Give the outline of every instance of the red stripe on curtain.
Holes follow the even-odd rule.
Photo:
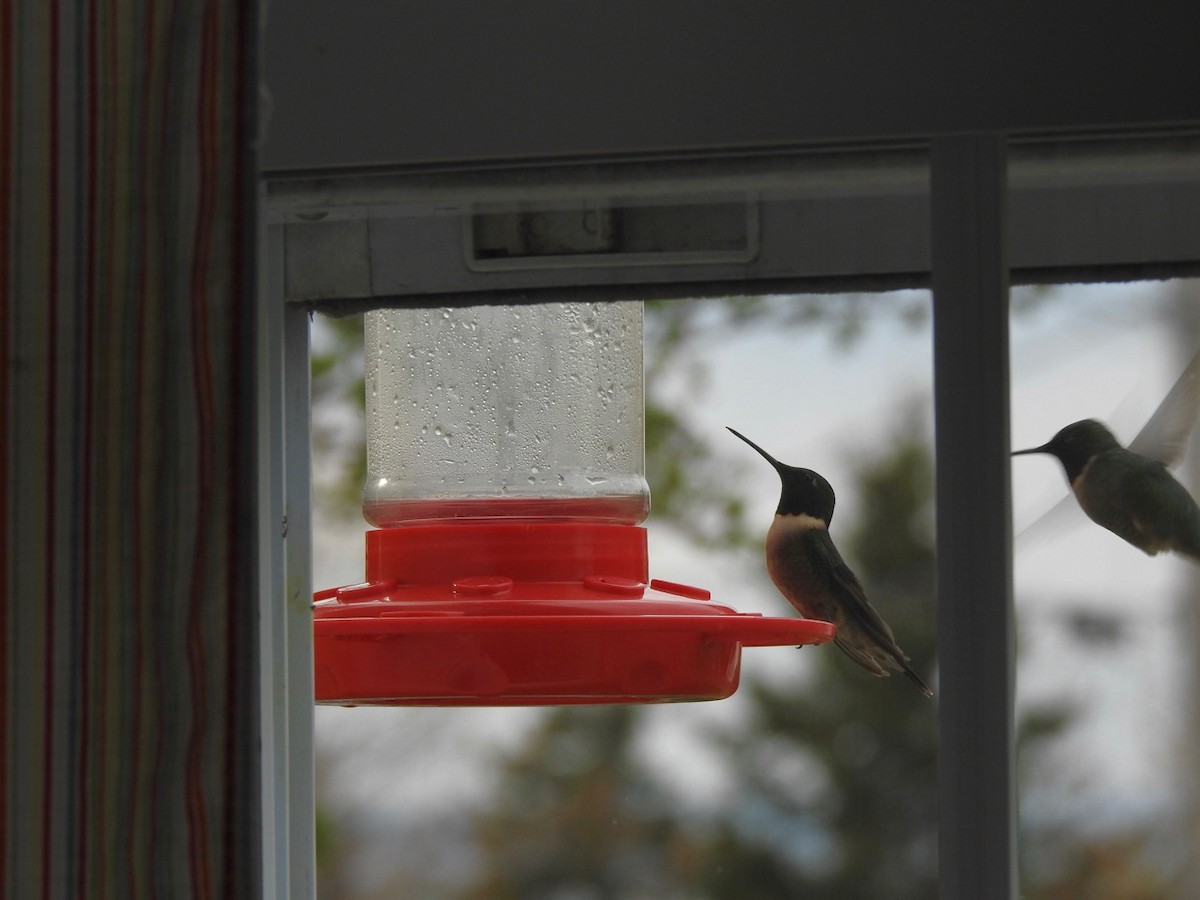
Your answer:
[[[0,261],[12,259],[11,218],[13,214],[14,198],[12,187],[13,159],[14,82],[13,73],[15,50],[13,31],[13,8],[11,3],[0,1]],[[9,546],[8,511],[10,507],[8,463],[10,459],[10,387],[7,361],[12,340],[9,327],[13,289],[10,270],[0,271],[0,467],[0,549]],[[9,768],[8,750],[9,694],[9,656],[5,653],[0,662],[0,792],[0,889],[9,883],[7,813],[9,802],[7,775]],[[8,602],[0,604],[0,647],[10,647]],[[7,567],[0,575],[0,593],[7,598],[12,590]]]
[[[60,9],[58,3],[50,3],[47,54],[49,61],[49,94],[47,104],[50,111],[49,128],[48,180],[45,200],[48,211],[46,290],[48,350],[43,359],[47,389],[46,405],[51,414],[45,418],[46,445],[54,467],[57,450],[57,378],[58,362],[55,343],[58,332],[58,294],[59,234],[58,230],[59,190],[59,77]],[[43,708],[52,712],[56,697],[55,649],[57,604],[55,570],[56,554],[51,550],[57,546],[54,517],[52,513],[45,518],[44,546],[50,551],[43,554],[43,588],[45,599],[44,654],[50,664],[45,667]],[[53,766],[47,764],[42,771],[42,819],[41,894],[47,900],[52,897],[54,868],[52,859],[55,787]],[[48,751],[55,746],[55,716],[49,711],[43,718],[43,742]],[[46,511],[56,510],[56,477],[45,478],[43,504]]]

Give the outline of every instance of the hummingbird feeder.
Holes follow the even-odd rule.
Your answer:
[[[389,309],[366,313],[367,469],[362,510],[375,529],[367,533],[365,583],[317,592],[314,601],[315,692],[318,703],[346,705],[534,705],[708,700],[729,697],[738,687],[742,646],[824,644],[835,632],[829,622],[745,614],[713,601],[705,589],[650,578],[644,520],[650,509],[644,474],[642,304],[624,301],[435,309]]]

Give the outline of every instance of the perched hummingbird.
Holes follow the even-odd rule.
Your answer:
[[[783,464],[734,429],[727,430],[752,447],[776,469],[783,483],[780,501],[766,540],[766,560],[768,572],[775,586],[802,616],[832,622],[836,627],[835,643],[853,660],[877,676],[888,676],[892,670],[902,672],[928,697],[933,693],[908,664],[908,658],[896,644],[891,630],[868,601],[863,588],[834,545],[828,531],[835,504],[835,494],[829,483],[815,471]]]
[[[1200,509],[1187,491],[1168,471],[1163,463],[1122,447],[1108,429],[1097,420],[1087,419],[1065,426],[1048,442],[1038,447],[1014,451],[1012,456],[1045,452],[1058,458],[1080,507],[1091,519],[1149,555],[1165,551],[1175,551],[1200,561]]]

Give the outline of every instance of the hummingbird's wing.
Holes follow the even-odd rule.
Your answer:
[[[1073,525],[1085,523],[1086,517],[1078,506],[1073,494],[1069,492],[1052,507],[1014,535],[1014,544],[1026,544],[1031,541],[1037,542],[1062,533]]]
[[[1192,359],[1147,423],[1129,445],[1128,450],[1159,462],[1171,467],[1183,457],[1200,412],[1200,351]]]
[[[809,551],[818,562],[815,571],[828,573],[828,589],[840,614],[835,622],[837,629],[835,642],[843,651],[860,665],[879,676],[887,675],[889,670],[903,672],[927,696],[932,696],[932,692],[908,664],[909,659],[896,643],[891,629],[870,603],[858,579],[842,558],[826,529],[813,529],[806,536]]]

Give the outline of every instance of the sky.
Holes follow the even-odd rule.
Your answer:
[[[1021,635],[1018,704],[1072,697],[1087,705],[1082,722],[1060,749],[1065,778],[1061,795],[1039,797],[1042,813],[1132,810],[1173,796],[1168,773],[1184,735],[1179,726],[1185,658],[1180,652],[1178,593],[1192,565],[1172,558],[1148,558],[1071,510],[1066,525],[1018,539],[1014,552],[1014,593]],[[928,408],[932,392],[930,325],[904,325],[886,311],[925,298],[924,294],[879,295],[884,313],[849,347],[838,345],[819,324],[808,331],[705,337],[697,349],[711,370],[701,396],[678,395],[678,403],[698,432],[712,436],[714,448],[746,484],[750,520],[766,532],[778,498],[777,474],[723,429],[731,424],[783,461],[820,470],[838,491],[838,510],[831,530],[834,541],[856,516],[852,474],[855,449],[883,439],[898,417]],[[1065,424],[1086,417],[1101,418],[1126,443],[1142,427],[1183,367],[1183,356],[1160,312],[1168,288],[1158,283],[1055,287],[1037,308],[1013,317],[1011,332],[1011,435],[1014,449],[1042,444]],[[497,745],[515,745],[533,715],[521,709],[317,709],[318,745],[353,763],[328,769],[333,788],[348,802],[418,809],[477,799],[489,784],[478,762]],[[642,750],[684,803],[719,803],[726,788],[718,760],[707,755],[698,734],[715,724],[733,726],[748,709],[736,696],[726,701],[653,707]],[[758,561],[731,561],[697,552],[668,528],[657,525],[649,519],[651,576],[703,586],[718,600],[746,612],[788,616],[786,602],[743,568]],[[1060,465],[1048,455],[1013,460],[1013,519],[1018,533],[1067,493]],[[343,524],[316,533],[314,584],[318,589],[362,580],[363,527]],[[1120,644],[1081,643],[1067,626],[1067,612],[1080,608],[1101,612],[1137,612]],[[807,663],[790,648],[753,648],[743,654],[743,678],[804,679]],[[386,778],[362,779],[363,766]],[[901,642],[906,623],[892,623]]]

